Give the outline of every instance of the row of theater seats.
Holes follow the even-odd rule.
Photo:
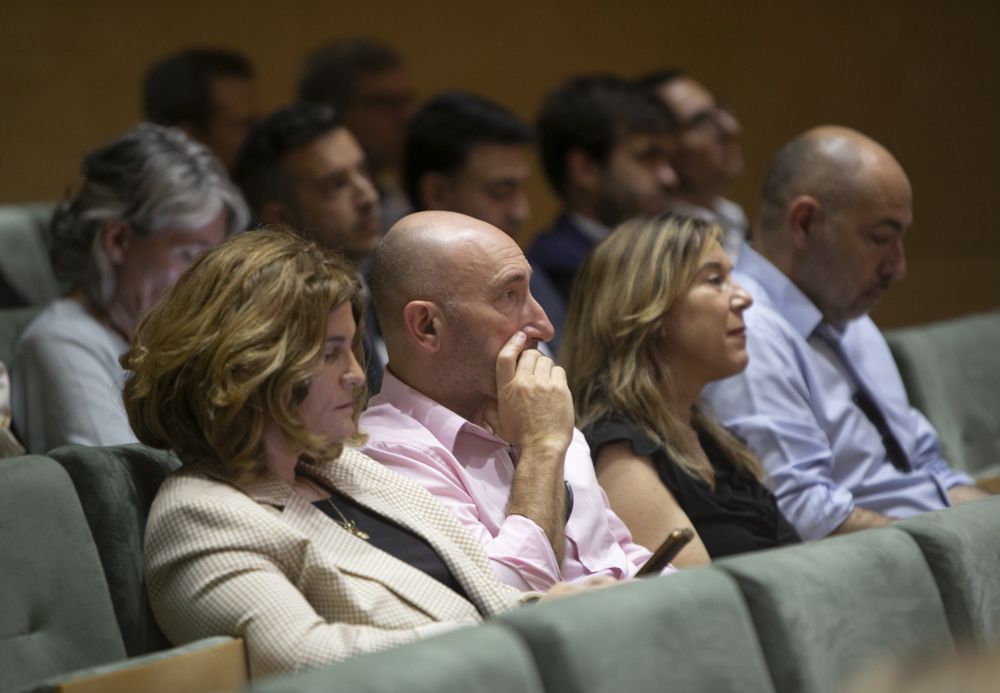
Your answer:
[[[284,691],[486,691],[589,692],[631,690],[834,692],[869,663],[883,658],[1000,642],[1000,498],[993,497],[876,530],[718,561],[714,565],[545,604],[522,607],[487,624],[302,674],[258,683],[247,690],[269,693]],[[171,650],[151,617],[142,576],[142,535],[148,509],[159,483],[178,463],[170,455],[138,446],[95,448],[69,446],[47,454],[0,459],[0,691],[39,690],[238,691],[247,686],[242,642],[219,637]]]

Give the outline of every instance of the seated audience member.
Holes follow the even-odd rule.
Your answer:
[[[239,152],[234,178],[241,188],[256,219],[263,224],[286,224],[328,249],[342,253],[362,272],[380,240],[378,198],[364,153],[352,133],[346,129],[336,110],[326,105],[299,103],[278,110],[262,119],[251,130]],[[377,387],[385,360],[377,348],[381,341],[371,310],[366,318],[365,352],[369,386]]]
[[[336,255],[286,230],[262,229],[238,235],[202,257],[140,325],[133,347],[122,359],[130,371],[123,394],[130,421],[143,444],[175,450],[184,465],[163,483],[151,508],[146,535],[146,571],[151,606],[166,636],[177,645],[212,634],[244,638],[253,679],[340,660],[482,620],[515,605],[522,595],[494,579],[482,549],[446,509],[420,487],[343,444],[360,439],[355,425],[363,398],[364,373],[359,364],[362,305],[360,284],[352,267]],[[575,590],[561,585],[552,595]]]
[[[531,214],[525,187],[531,174],[530,147],[533,142],[533,132],[529,126],[500,105],[471,93],[449,92],[434,97],[413,116],[407,128],[403,162],[403,177],[406,190],[415,209],[453,211],[474,217],[493,225],[516,239]],[[565,315],[563,298],[544,272],[533,266],[530,281],[531,293],[542,307],[554,328],[554,335],[549,345],[553,353],[557,351]]]
[[[633,542],[625,526],[610,509],[598,485],[587,445],[573,425],[573,406],[563,370],[537,350],[538,343],[551,338],[552,326],[529,290],[530,267],[516,243],[499,229],[470,217],[448,212],[420,212],[401,219],[385,237],[375,257],[371,288],[390,357],[381,390],[360,419],[369,440],[362,450],[388,467],[420,483],[454,513],[485,548],[497,578],[522,590],[545,590],[560,580],[572,581],[600,575],[621,579],[632,577],[651,553]]]
[[[930,423],[910,406],[897,369],[882,334],[867,315],[892,283],[905,275],[904,236],[912,222],[910,182],[900,165],[884,147],[854,130],[830,126],[813,129],[789,142],[776,156],[766,180],[754,234],[754,246],[742,249],[735,276],[756,300],[747,315],[749,365],[745,372],[707,387],[706,399],[720,421],[748,444],[764,464],[781,508],[805,540],[858,530],[984,495],[967,476],[953,471],[941,457],[937,435]]]
[[[714,558],[800,541],[797,534],[778,509],[773,495],[762,485],[763,468],[746,448],[699,407],[698,398],[706,383],[733,375],[746,368],[747,356],[743,315],[752,299],[731,277],[731,264],[720,244],[721,228],[700,221],[663,216],[635,218],[619,227],[588,256],[576,278],[564,342],[563,358],[580,425],[590,445],[599,481],[613,508],[639,543],[654,546],[676,527],[693,527],[697,536],[674,561],[678,566],[703,564]]]
[[[537,119],[540,152],[546,176],[565,207],[552,228],[539,236],[527,254],[531,261],[545,270],[568,302],[572,279],[587,253],[610,233],[610,228],[633,216],[644,213],[655,214],[665,211],[678,180],[670,159],[674,143],[672,119],[666,107],[646,89],[614,76],[588,76],[572,79],[560,86],[545,99]]]
[[[669,208],[675,213],[716,223],[724,229],[723,248],[734,262],[747,236],[749,224],[742,208],[736,203],[723,197],[722,192],[742,172],[743,162],[739,138],[743,129],[734,114],[720,103],[706,87],[678,70],[664,70],[642,77],[640,83],[653,91],[670,110],[677,124],[676,146],[671,157],[679,181]]]
[[[215,157],[179,130],[146,123],[140,125],[85,158],[78,190],[55,211],[51,227],[53,268],[59,280],[72,287],[66,296],[47,307],[27,328],[18,343],[12,371],[14,425],[29,451],[40,454],[63,444],[110,445],[135,442],[120,401],[122,370],[118,359],[126,349],[140,319],[202,252],[220,242],[226,234],[244,229],[248,215],[242,199]]]
[[[213,151],[227,169],[232,171],[239,146],[258,114],[258,110],[253,70],[248,60],[240,53],[219,49],[195,48],[172,55],[155,64],[147,73],[143,87],[143,116],[148,121],[163,125],[178,127]]]
[[[342,114],[344,124],[357,138],[367,158],[380,198],[383,229],[387,229],[411,209],[397,181],[398,169],[402,156],[405,126],[411,114],[415,94],[402,57],[388,45],[369,37],[330,41],[311,54],[304,65],[298,87],[298,97],[300,101],[330,105]]]

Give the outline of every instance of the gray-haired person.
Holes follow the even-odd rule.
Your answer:
[[[215,156],[177,129],[144,123],[85,157],[78,189],[57,208],[51,224],[51,259],[57,276],[69,289],[63,298],[50,304],[29,326],[18,343],[12,369],[13,424],[29,451],[41,453],[63,444],[108,445],[135,442],[122,405],[120,392],[123,372],[117,358],[125,351],[141,318],[202,252],[218,243],[228,234],[245,228],[248,217],[246,206]]]

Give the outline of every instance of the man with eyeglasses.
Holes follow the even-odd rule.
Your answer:
[[[416,96],[402,57],[391,47],[371,37],[329,41],[311,54],[303,67],[298,86],[298,97],[301,101],[332,105],[341,115],[344,125],[356,138],[365,154],[380,200],[383,232],[411,209],[398,181],[398,169],[402,156],[405,128],[410,117]]]
[[[654,92],[673,114],[678,126],[677,142],[672,160],[680,182],[670,206],[672,211],[719,224],[725,229],[724,248],[735,262],[748,232],[748,222],[742,208],[736,203],[723,197],[722,192],[744,170],[739,138],[743,129],[734,114],[703,85],[676,69],[658,71],[641,78],[639,83]]]

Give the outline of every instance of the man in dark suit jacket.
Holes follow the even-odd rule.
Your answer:
[[[530,147],[535,139],[532,128],[499,104],[467,92],[447,92],[434,97],[415,114],[408,126],[404,145],[403,182],[415,210],[452,211],[468,215],[490,223],[516,239],[530,213],[525,186],[531,174]],[[547,344],[552,354],[557,354],[566,307],[561,293],[544,272],[533,263],[529,289],[545,312],[554,329],[554,336]]]
[[[550,230],[541,234],[528,253],[529,260],[544,269],[567,300],[577,269],[588,252],[609,234],[610,228],[630,217],[644,213],[656,214],[667,210],[670,193],[677,187],[677,176],[669,161],[674,143],[673,119],[664,104],[634,83],[610,75],[594,75],[570,79],[550,94],[543,104],[537,123],[541,156],[547,177],[565,207]]]

